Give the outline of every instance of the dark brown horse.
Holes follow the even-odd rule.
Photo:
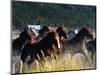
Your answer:
[[[77,53],[77,52],[81,53],[85,55],[83,50],[82,50],[84,42],[84,40],[86,37],[90,39],[93,39],[93,35],[91,33],[87,28],[84,27],[81,29],[80,30],[78,33],[77,35],[76,33],[76,35],[73,39],[64,41],[63,42],[65,52],[69,52],[73,54]]]
[[[45,58],[46,56],[50,56],[50,53],[59,53],[60,52],[59,49],[60,47],[58,34],[57,33],[53,31],[54,32],[50,32],[41,40],[40,41],[33,44],[26,44],[22,51],[21,58],[22,61],[25,62],[27,57],[30,56],[31,59],[30,60],[28,63],[30,64],[32,61],[35,61],[33,60],[38,58],[38,56],[37,56],[38,54],[41,59],[43,55],[42,53],[43,51]],[[42,52],[41,51],[42,49]]]
[[[67,36],[63,26],[59,26],[56,30],[56,31],[58,34],[60,38],[61,41],[62,39],[63,38],[67,39]]]
[[[35,38],[35,37],[30,29],[26,28],[20,33],[19,37],[12,41],[12,47],[13,51],[17,52],[14,54],[20,53],[20,52],[24,47],[26,43],[30,43],[34,42]]]

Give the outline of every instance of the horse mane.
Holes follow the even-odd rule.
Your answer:
[[[39,33],[40,35],[46,32],[49,32],[53,31],[51,27],[52,26],[46,26],[46,25],[42,27],[39,31]]]
[[[64,27],[60,26],[55,30],[58,32],[61,30],[63,30],[63,28]]]

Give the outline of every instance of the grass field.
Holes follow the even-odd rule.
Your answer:
[[[52,56],[50,60],[50,58],[45,58],[45,61],[39,62],[36,60],[29,66],[26,64],[23,65],[23,69],[21,73],[26,73],[39,72],[43,72],[54,71],[58,71],[73,70],[78,70],[87,69],[91,69],[95,68],[95,65],[93,64],[90,63],[92,62],[87,62],[83,55],[79,54],[78,54],[73,57],[70,56],[70,53],[68,56],[67,54],[62,57],[60,56],[61,57],[57,56],[57,60],[55,60]]]

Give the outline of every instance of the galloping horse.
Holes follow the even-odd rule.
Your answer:
[[[20,52],[24,47],[26,43],[32,43],[35,38],[35,36],[31,33],[33,33],[30,29],[26,28],[20,33],[19,37],[12,41],[12,48],[14,52],[15,50],[16,54],[18,53],[19,55]]]
[[[26,59],[29,55],[31,59],[30,60],[28,63],[29,64],[33,62],[31,61],[35,61],[33,60],[38,58],[38,56],[37,56],[38,54],[41,59],[43,54],[42,53],[43,52],[45,57],[48,56],[50,56],[50,53],[59,53],[60,52],[59,49],[60,47],[58,34],[56,32],[52,31],[53,32],[50,32],[42,39],[40,41],[33,44],[26,44],[22,51],[21,58],[21,59],[24,63]],[[41,51],[42,49],[42,52]]]
[[[84,42],[85,37],[92,39],[93,39],[93,36],[87,28],[84,27],[81,29],[80,30],[78,33],[77,35],[76,33],[76,35],[73,39],[64,41],[62,41],[64,48],[65,52],[72,52],[70,53],[74,54],[78,52],[81,53],[85,55],[83,50],[82,50]]]

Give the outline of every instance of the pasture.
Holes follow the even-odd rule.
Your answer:
[[[37,59],[29,65],[25,63],[22,65],[21,64],[22,62],[20,56],[12,56],[11,63],[12,61],[11,65],[12,73],[27,73],[42,72],[46,72],[61,71],[67,71],[72,70],[70,71],[77,70],[91,69],[95,69],[96,67],[96,58],[94,54],[93,59],[92,61],[90,58],[91,53],[88,52],[84,46],[83,49],[84,49],[87,56],[89,60],[88,62],[87,60],[83,54],[79,53],[77,53],[73,56],[69,53],[67,53],[67,52],[63,54],[55,55],[56,57],[56,61],[53,55],[49,56],[51,57],[46,56],[48,57],[44,57],[44,53],[42,51],[42,59],[44,59],[43,61],[39,61],[40,59],[40,57],[37,58],[39,59]],[[16,31],[12,32],[12,38],[14,38],[18,37],[18,36],[20,32],[19,31]]]

